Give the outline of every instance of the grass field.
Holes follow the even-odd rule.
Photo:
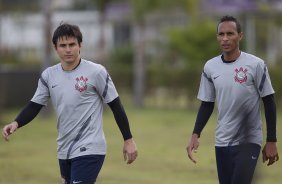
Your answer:
[[[189,183],[198,184],[217,184],[217,178],[214,151],[214,139],[215,117],[213,116],[204,130],[200,142],[200,147],[198,151],[194,156],[198,161],[197,165],[188,160],[185,148],[191,133],[194,123],[196,112],[182,109],[155,109],[151,108],[141,109],[133,109],[128,107],[126,110],[131,124],[131,128],[139,151],[139,156],[135,163],[131,165],[127,165],[123,162],[122,149],[123,143],[121,135],[118,129],[111,112],[106,110],[104,116],[104,128],[108,144],[108,153],[105,162],[96,184],[185,184]],[[20,129],[13,135],[8,143],[0,139],[0,184],[60,184],[60,178],[56,154],[56,125],[54,116],[45,120],[39,115],[33,122]],[[255,184],[270,184],[279,183],[282,179],[281,171],[282,161],[277,162],[274,166],[268,167],[262,163],[260,158],[256,172]],[[280,136],[282,131],[281,118],[281,113],[279,113],[277,125],[278,143],[280,155],[282,155]],[[5,123],[11,121],[16,116],[17,111],[5,112],[3,119]]]

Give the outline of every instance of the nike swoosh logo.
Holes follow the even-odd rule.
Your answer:
[[[51,88],[54,88],[58,86],[59,85],[52,85]]]
[[[213,78],[214,80],[218,78],[220,75],[216,76]]]
[[[258,158],[254,156],[250,157],[254,160]]]
[[[83,182],[81,181],[73,181],[73,184],[77,184]]]

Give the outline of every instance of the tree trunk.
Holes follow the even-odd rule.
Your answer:
[[[254,54],[256,54],[256,34],[255,23],[255,19],[253,15],[247,14],[246,17],[246,47],[247,52]]]
[[[99,63],[103,63],[104,66],[106,63],[106,47],[105,36],[105,32],[104,27],[105,29],[105,23],[106,19],[105,10],[101,10],[103,11],[100,11],[99,16],[99,23],[100,31],[99,35],[100,33],[98,44],[98,61]]]
[[[143,24],[138,22],[139,23],[134,24],[133,35],[134,54],[133,73],[133,98],[134,106],[137,107],[143,107],[144,103],[145,82],[145,39],[144,34],[145,30]]]
[[[52,12],[51,6],[52,4],[52,0],[43,0],[42,4],[44,19],[44,56],[42,66],[42,71],[51,65],[51,52],[52,46],[51,42],[52,38],[52,32],[51,34],[52,28],[52,22],[51,18]]]

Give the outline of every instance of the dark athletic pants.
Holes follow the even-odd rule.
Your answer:
[[[217,167],[219,182],[221,184],[251,184],[256,165],[259,155],[261,147],[259,145],[251,143],[245,143],[247,144],[242,144],[237,146],[217,147],[215,148],[216,156]]]
[[[105,156],[106,155],[87,155],[85,156],[78,157],[76,158],[63,160],[59,159],[59,164],[60,168],[61,176],[65,181],[65,183],[63,184],[94,184],[103,164]]]

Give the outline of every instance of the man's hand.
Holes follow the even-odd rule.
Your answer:
[[[279,156],[277,150],[276,143],[274,142],[266,142],[266,143],[262,151],[262,155],[263,163],[267,161],[268,161],[267,166],[272,165],[274,162],[279,160]]]
[[[194,163],[196,163],[196,160],[193,158],[192,153],[193,152],[195,152],[196,153],[199,146],[198,135],[196,134],[192,134],[192,136],[189,144],[188,144],[187,148],[186,148],[189,159]]]
[[[134,138],[129,139],[124,141],[123,153],[124,157],[124,161],[127,161],[127,164],[131,164],[137,157],[138,156],[137,147],[133,139]]]
[[[15,121],[13,122],[11,122],[11,123],[4,126],[2,131],[2,135],[5,140],[8,141],[9,141],[9,136],[16,131],[18,127],[18,123]]]

